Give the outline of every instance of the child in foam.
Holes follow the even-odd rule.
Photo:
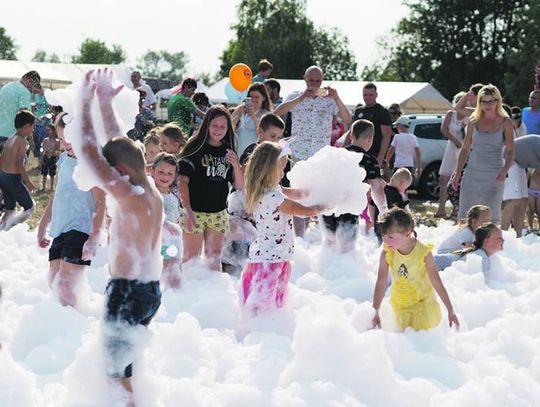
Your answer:
[[[147,176],[142,148],[126,136],[118,136],[120,130],[113,107],[113,100],[123,87],[114,88],[112,84],[112,71],[106,69],[88,72],[82,87],[80,110],[81,114],[81,126],[71,140],[81,168],[80,174],[106,192],[109,198],[107,204],[111,220],[109,231],[109,272],[111,277],[106,289],[105,313],[103,328],[107,375],[114,380],[114,384],[126,391],[127,405],[133,405],[131,380],[132,364],[139,349],[140,338],[158,310],[161,302],[160,277],[162,262],[160,254],[163,205],[161,194]],[[96,140],[91,105],[96,94],[103,117],[105,145],[101,148]]]
[[[57,137],[55,127],[51,125],[46,125],[47,137],[42,142],[41,147],[43,151],[39,158],[40,166],[40,171],[42,175],[42,190],[45,190],[47,177],[48,175],[50,178],[50,190],[54,190],[54,183],[57,167],[57,162],[60,151],[60,142]]]
[[[467,213],[467,226],[459,229],[456,233],[444,240],[438,247],[437,254],[451,253],[457,250],[462,250],[470,246],[474,241],[475,237],[475,233],[478,227],[483,224],[491,221],[491,210],[488,206],[482,205],[474,205]]]
[[[50,239],[46,237],[46,228],[50,225],[50,236],[54,239],[49,250],[49,271],[48,280],[50,287],[57,293],[60,304],[75,306],[77,302],[76,287],[86,267],[90,265],[98,244],[99,236],[105,213],[105,195],[100,189],[95,187],[88,191],[81,190],[74,181],[73,176],[77,161],[71,144],[65,140],[64,135],[65,121],[65,112],[56,117],[55,126],[64,151],[58,159],[58,183],[56,191],[49,201],[40,221],[37,236],[39,246],[43,248],[48,247]]]
[[[180,202],[178,196],[172,190],[177,177],[177,163],[175,157],[171,154],[161,152],[154,159],[152,170],[152,174],[156,187],[162,193],[165,216],[162,233],[162,239],[161,254],[163,258],[163,262],[162,283],[163,287],[176,289],[180,287],[180,271],[181,231],[179,227],[180,215]]]
[[[204,244],[204,252],[211,270],[221,271],[221,256],[225,235],[229,228],[229,223],[227,211],[227,200],[229,193],[229,184],[233,183],[237,190],[244,190],[244,178],[241,166],[235,149],[235,136],[229,112],[221,106],[213,106],[208,110],[197,134],[192,136],[182,151],[179,163],[179,178],[178,185],[183,211],[183,262],[185,263],[199,256]]]
[[[256,223],[257,237],[250,247],[248,264],[244,268],[241,279],[241,298],[247,309],[252,312],[256,312],[275,307],[282,307],[285,299],[291,271],[290,260],[292,258],[294,237],[293,226],[293,216],[316,216],[321,210],[319,206],[305,207],[293,199],[300,199],[302,194],[297,190],[281,187],[279,183],[283,175],[283,169],[287,161],[287,147],[282,147],[278,144],[265,141],[259,144],[252,154],[246,169],[246,180],[247,210],[253,217]]]
[[[502,251],[504,242],[501,229],[496,225],[492,223],[485,223],[477,228],[475,232],[475,239],[471,247],[451,253],[441,254],[435,255],[435,262],[439,270],[443,270],[451,265],[454,261],[465,260],[466,256],[470,254],[475,254],[481,257],[482,261],[482,272],[485,274],[489,273],[491,266],[491,256],[498,252]]]
[[[378,275],[374,292],[373,305],[375,312],[372,322],[374,327],[381,327],[379,311],[387,286],[389,271],[392,279],[390,299],[397,323],[402,330],[411,326],[414,330],[429,329],[438,325],[441,319],[440,307],[435,297],[435,290],[447,309],[449,325],[459,327],[459,322],[455,314],[447,292],[441,280],[432,255],[430,245],[425,245],[418,241],[414,233],[414,221],[409,213],[399,208],[393,208],[384,214],[379,225],[383,236],[384,246],[380,256]]]

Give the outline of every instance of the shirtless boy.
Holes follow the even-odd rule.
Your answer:
[[[137,349],[137,331],[148,325],[160,306],[161,296],[159,285],[160,273],[162,268],[160,252],[161,242],[161,226],[163,222],[163,205],[160,193],[146,175],[143,150],[126,136],[119,136],[120,132],[111,101],[121,91],[122,87],[112,88],[112,71],[106,69],[87,72],[82,91],[82,133],[77,140],[71,141],[84,173],[92,176],[98,186],[108,194],[108,210],[111,220],[109,228],[109,271],[111,278],[106,289],[106,301],[104,321],[104,339],[107,375],[128,392],[128,404],[133,405],[131,390],[132,365]],[[103,118],[107,141],[102,150],[97,143],[90,106],[96,94]]]
[[[27,175],[24,164],[25,164],[26,153],[29,147],[28,138],[32,137],[35,117],[29,110],[22,110],[17,113],[14,121],[16,133],[6,141],[3,152],[0,158],[0,188],[3,192],[5,211],[4,215],[0,223],[0,230],[8,230],[12,227],[27,220],[33,213],[35,204],[30,194],[35,188]],[[23,211],[17,214],[15,213],[16,203],[23,207]]]

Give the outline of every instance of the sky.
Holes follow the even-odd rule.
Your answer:
[[[70,0],[48,0],[44,3],[40,3],[39,10],[29,13],[27,8],[36,6],[31,0],[19,0],[2,9],[0,24],[15,41],[19,48],[17,54],[20,60],[30,60],[38,48],[50,53],[54,52],[64,60],[77,53],[81,42],[86,38],[100,39],[108,44],[119,43],[128,55],[128,64],[135,65],[138,58],[148,50],[185,51],[190,59],[187,73],[196,74],[201,72],[214,73],[219,69],[219,57],[234,33],[229,28],[235,21],[237,0],[153,0],[149,1],[133,0],[88,0],[81,2]],[[390,29],[407,13],[407,8],[401,4],[401,0],[307,0],[307,14],[317,26],[337,26],[347,35],[358,62],[359,69],[376,61],[380,55],[376,46],[377,38],[389,33]]]

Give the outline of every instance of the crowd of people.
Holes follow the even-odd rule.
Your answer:
[[[35,206],[31,193],[35,189],[24,167],[31,149],[39,160],[43,190],[49,177],[53,193],[38,225],[38,246],[49,249],[49,284],[62,305],[78,306],[77,288],[98,247],[101,232],[107,230],[110,280],[106,288],[105,325],[113,328],[104,330],[108,375],[131,391],[130,328],[148,325],[159,308],[162,289],[180,289],[183,268],[202,257],[210,270],[240,272],[240,298],[246,310],[255,313],[284,304],[291,271],[295,236],[302,237],[311,220],[317,217],[325,245],[341,253],[354,251],[358,233],[371,233],[382,245],[373,300],[373,327],[382,326],[378,313],[391,275],[390,300],[399,328],[428,329],[440,324],[441,313],[435,292],[446,307],[450,326],[460,326],[439,272],[472,253],[482,256],[484,273],[490,273],[490,257],[503,249],[502,229],[514,228],[518,238],[522,234],[528,202],[530,229],[540,210],[540,126],[540,90],[531,91],[528,108],[506,107],[496,86],[475,84],[454,98],[454,109],[446,114],[441,131],[449,140],[440,171],[441,199],[437,216],[445,216],[446,199],[450,199],[462,226],[432,254],[432,246],[418,241],[407,195],[413,177],[422,173],[421,155],[415,135],[409,132],[411,124],[396,103],[387,109],[377,102],[377,85],[368,82],[362,89],[364,102],[351,114],[335,89],[321,87],[324,75],[322,67],[309,66],[304,73],[305,88],[281,99],[279,81],[270,77],[274,66],[263,59],[244,102],[233,108],[220,104],[211,106],[206,95],[196,92],[198,82],[188,77],[175,89],[168,103],[169,123],[157,125],[154,115],[156,97],[137,71],[132,73],[130,86],[139,93],[139,110],[133,129],[122,135],[111,103],[124,86],[114,86],[111,70],[90,71],[85,77],[77,102],[83,116],[76,122],[58,106],[46,106],[38,72],[33,71],[0,89],[0,135],[3,147],[0,163],[0,184],[4,204],[0,230],[6,230],[30,218]],[[324,147],[336,143],[341,136],[343,148],[357,155],[359,164],[366,172],[365,180],[348,179],[345,174],[335,174],[352,182],[365,182],[370,185],[369,202],[363,213],[327,215],[329,208],[301,204],[310,191],[291,188],[286,175],[299,161],[309,160]],[[73,179],[76,165],[94,186],[85,190]],[[102,114],[99,127],[90,107],[97,100]],[[104,129],[105,146],[98,144],[95,129]],[[81,126],[66,140],[65,130],[68,125]]]

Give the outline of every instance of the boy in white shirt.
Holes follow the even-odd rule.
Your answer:
[[[396,155],[393,167],[393,172],[400,168],[407,168],[412,174],[414,167],[414,161],[416,157],[416,171],[414,172],[417,177],[420,177],[422,169],[421,153],[416,136],[408,131],[411,125],[410,119],[402,115],[394,124],[397,128],[398,132],[393,139],[391,145],[386,154],[384,162],[387,166],[394,154]]]

